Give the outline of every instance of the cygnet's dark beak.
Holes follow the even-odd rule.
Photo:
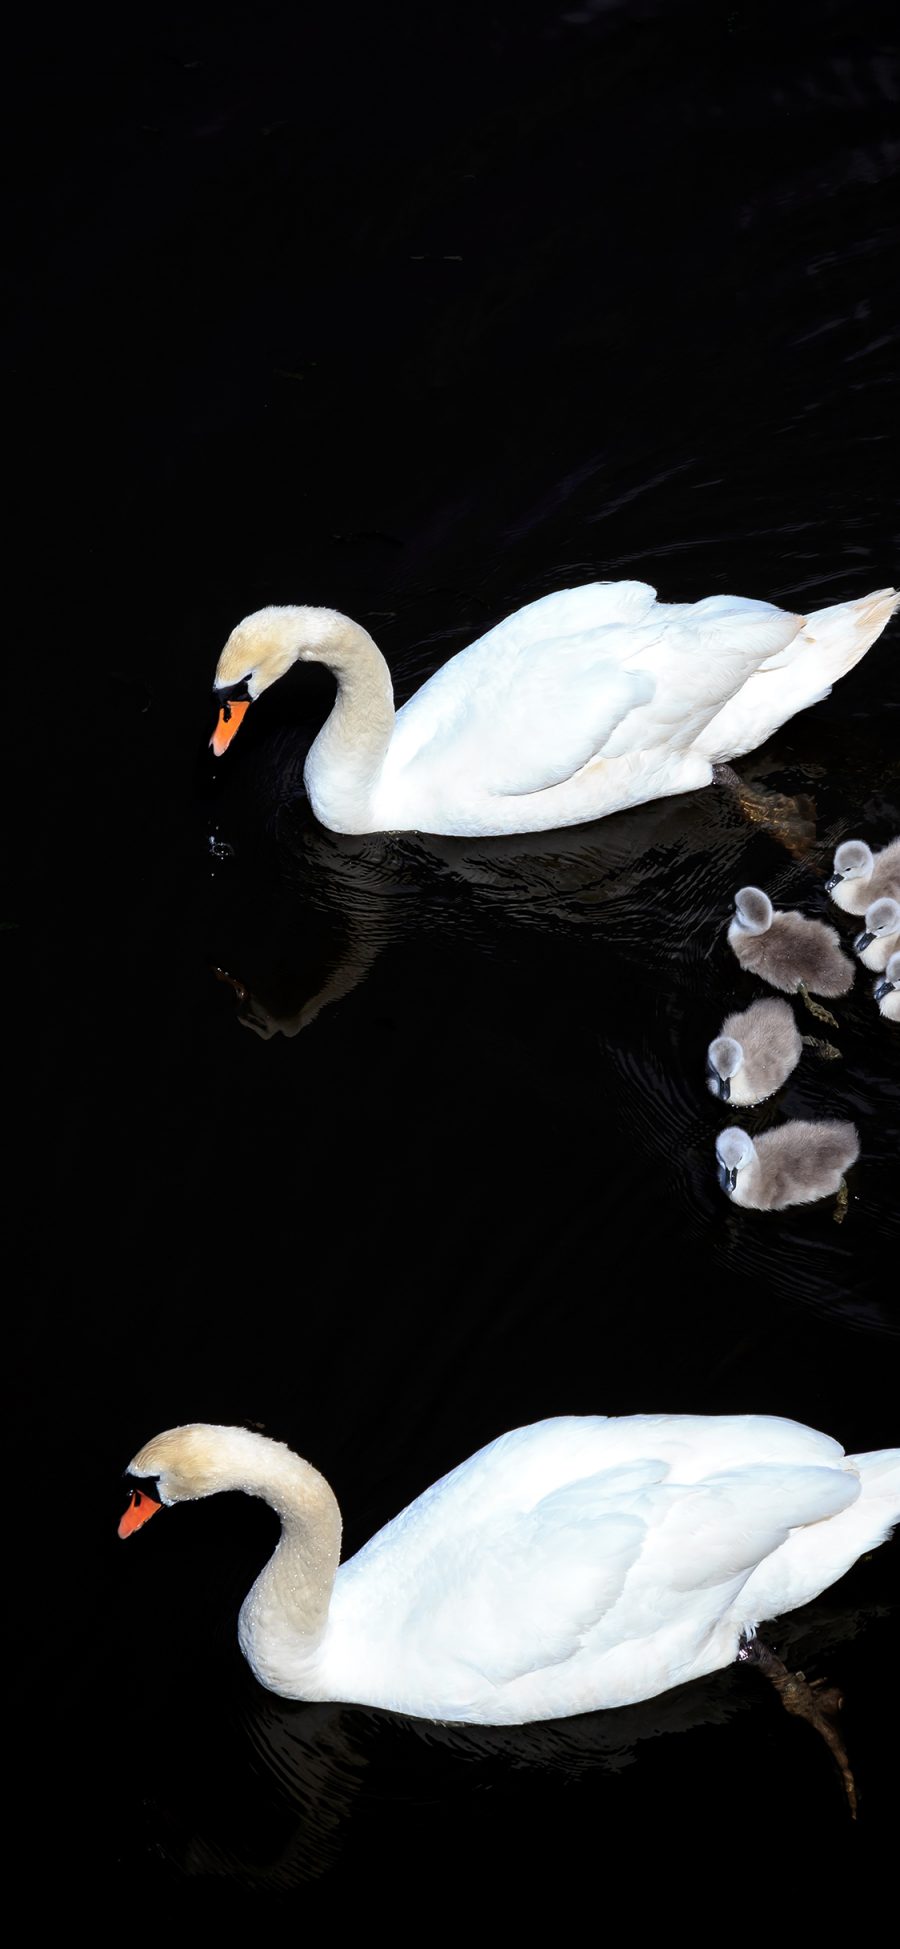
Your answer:
[[[884,979],[874,988],[874,1000],[879,1001],[885,997],[888,993],[892,992],[894,985],[891,981]]]
[[[718,1171],[720,1187],[730,1196],[736,1185],[737,1167],[726,1167],[720,1158],[718,1164]]]
[[[874,933],[870,931],[866,931],[856,937],[853,944],[856,952],[861,953],[867,948],[876,937]]]
[[[730,1100],[730,1078],[719,1075],[717,1079],[718,1081],[718,1093],[721,1100],[726,1101]]]
[[[825,890],[829,892],[833,890],[842,880],[844,875],[836,871],[825,883]]]

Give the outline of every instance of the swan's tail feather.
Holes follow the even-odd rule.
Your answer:
[[[854,1509],[856,1520],[866,1529],[864,1548],[873,1548],[886,1539],[900,1519],[900,1448],[846,1456],[844,1465],[860,1477],[861,1492]]]
[[[726,762],[760,745],[791,717],[828,696],[834,683],[854,668],[881,633],[900,604],[900,591],[890,588],[875,591],[855,601],[835,605],[807,615],[804,626],[785,647],[766,659],[713,719],[693,745],[693,751],[716,763]]]
[[[835,605],[809,614],[805,628],[796,642],[796,649],[813,649],[816,653],[816,671],[829,686],[854,668],[883,631],[900,604],[900,593],[891,587],[873,592],[855,601]]]

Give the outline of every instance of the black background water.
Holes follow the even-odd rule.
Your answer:
[[[802,1064],[778,1108],[856,1117],[863,1145],[842,1230],[825,1207],[756,1219],[728,1208],[713,1179],[718,1109],[702,1088],[703,1048],[728,1006],[750,997],[723,942],[731,893],[748,878],[824,914],[823,871],[840,836],[898,831],[896,626],[834,694],[740,765],[745,781],[798,802],[778,839],[716,789],[533,841],[338,840],[316,827],[299,796],[303,754],[330,701],[325,676],[298,672],[254,707],[226,764],[208,757],[210,679],[222,640],[239,616],[268,601],[332,603],[367,623],[392,663],[400,699],[449,654],[526,599],[592,577],[642,576],[674,600],[730,589],[810,608],[896,580],[896,317],[890,220],[898,153],[887,7],[522,4],[484,9],[233,7],[90,11],[32,26],[16,104],[24,271],[13,288],[23,541],[9,578],[24,600],[6,650],[28,693],[7,727],[7,757],[25,759],[3,954],[23,985],[10,1020],[28,1063],[26,1278],[11,1289],[23,1336],[13,1375],[8,1520],[23,1517],[13,1598],[31,1782],[20,1787],[30,1881],[39,1897],[49,1855],[100,1911],[210,1919],[279,1892],[298,1921],[321,1889],[339,1913],[412,1911],[488,1886],[507,1921],[542,1900],[633,1894],[650,1925],[680,1889],[701,1904],[726,1862],[764,1882],[787,1848],[841,1876],[875,1859],[894,1819],[896,1543],[775,1634],[794,1661],[841,1684],[863,1815],[852,1831],[826,1750],[739,1668],[635,1711],[520,1732],[443,1732],[354,1708],[289,1706],[256,1688],[235,1647],[235,1612],[273,1538],[266,1509],[234,1497],[168,1517],[123,1551],[119,1472],[142,1440],[180,1419],[257,1420],[317,1462],[339,1493],[350,1551],[433,1478],[502,1428],[559,1411],[766,1410],[797,1416],[862,1449],[896,1440],[897,1052],[863,979],[840,1011],[842,1065]],[[251,1034],[218,967],[250,990]]]

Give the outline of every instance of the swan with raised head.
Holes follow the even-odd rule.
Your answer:
[[[560,1417],[506,1432],[443,1477],[341,1565],[341,1515],[324,1476],[285,1445],[246,1428],[196,1424],[170,1429],[142,1446],[129,1466],[132,1495],[118,1533],[128,1535],[164,1506],[235,1490],[266,1499],[281,1519],[280,1542],[243,1603],[239,1623],[240,1646],[261,1684],[286,1698],[368,1704],[427,1719],[494,1725],[523,1723],[643,1700],[730,1663],[761,1620],[807,1603],[886,1537],[900,1515],[900,1450],[846,1457],[836,1441],[796,1422],[765,1415]]]
[[[214,693],[219,715],[210,744],[218,757],[227,749],[251,703],[296,662],[323,662],[338,680],[335,706],[307,755],[304,776],[311,807],[322,825],[345,834],[414,829],[439,834],[470,836],[541,831],[585,822],[641,802],[709,785],[714,767],[757,746],[793,714],[824,697],[880,635],[900,600],[891,588],[802,617],[762,601],[719,595],[690,604],[661,604],[649,584],[622,581],[589,585],[545,596],[511,615],[442,666],[396,714],[389,668],[366,629],[332,608],[273,606],[249,615],[233,630],[218,660]]]
[[[895,951],[891,956],[883,976],[874,986],[873,995],[878,1004],[879,1012],[888,1020],[894,1022],[900,1021],[900,951]]]
[[[707,1052],[707,1080],[710,1091],[722,1100],[741,1106],[755,1105],[773,1095],[783,1084],[799,1062],[803,1045],[791,1007],[787,1002],[772,998],[755,1001],[747,1010],[727,1015]]]
[[[882,896],[900,899],[900,838],[896,838],[875,855],[864,841],[846,840],[837,849],[834,856],[832,877],[826,882],[826,889],[835,903],[845,912],[855,915],[864,915],[869,905]]]
[[[891,898],[882,898],[873,902],[866,910],[863,930],[854,940],[854,949],[863,964],[874,972],[883,972],[894,952],[900,947],[900,902]]]
[[[792,1205],[808,1204],[845,1191],[844,1174],[857,1160],[860,1148],[858,1134],[853,1123],[834,1120],[812,1121],[795,1119],[754,1139],[736,1125],[723,1130],[715,1142],[721,1186],[737,1205],[756,1210],[779,1210]]]

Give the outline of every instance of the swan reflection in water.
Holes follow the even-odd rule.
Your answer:
[[[748,837],[745,820],[774,838],[772,885],[785,875],[783,854],[810,863],[815,845],[815,804],[805,792],[794,796],[738,783],[737,815],[727,792],[669,799],[549,836],[544,833],[478,840],[416,834],[343,837],[323,830],[303,801],[281,808],[277,822],[285,886],[310,907],[340,915],[345,930],[340,954],[318,989],[286,1007],[251,989],[240,971],[218,966],[213,972],[235,991],[240,1022],[265,1040],[279,1034],[292,1038],[364,981],[384,947],[413,930],[449,929],[486,940],[494,927],[527,927],[548,935],[575,934],[638,949],[654,964],[678,951],[709,915],[712,890],[721,893],[716,915],[725,911]]]
[[[736,1807],[770,1789],[773,1763],[780,1783],[775,1796],[791,1809],[792,1842],[820,1841],[831,1813],[836,1833],[849,1825],[839,1777],[816,1740],[792,1725],[756,1672],[738,1664],[642,1704],[520,1727],[449,1726],[342,1704],[303,1705],[280,1700],[255,1684],[233,1642],[234,1618],[217,1622],[229,1683],[198,1698],[194,1671],[184,1716],[168,1721],[147,1806],[156,1845],[179,1876],[234,1879],[251,1888],[282,1892],[327,1877],[344,1855],[359,1864],[360,1848],[382,1859],[386,1818],[393,1826],[402,1808],[404,1851],[412,1863],[440,1831],[442,1859],[457,1830],[466,1858],[495,1840],[498,1824],[543,1818],[556,1793],[576,1789],[590,1796],[588,1814],[611,1849],[624,1842],[635,1819],[683,1837],[696,1820],[710,1838],[720,1805],[730,1828]],[[778,1651],[795,1667],[805,1663],[810,1678],[840,1662],[858,1666],[863,1654],[853,1643],[889,1626],[891,1610],[873,1591],[875,1565],[863,1563],[840,1588],[777,1625]],[[867,1825],[879,1824],[876,1731],[856,1721],[856,1745],[869,1744],[856,1766]],[[759,1740],[759,1713],[767,1713],[769,1742]],[[174,1728],[186,1751],[171,1751]]]

